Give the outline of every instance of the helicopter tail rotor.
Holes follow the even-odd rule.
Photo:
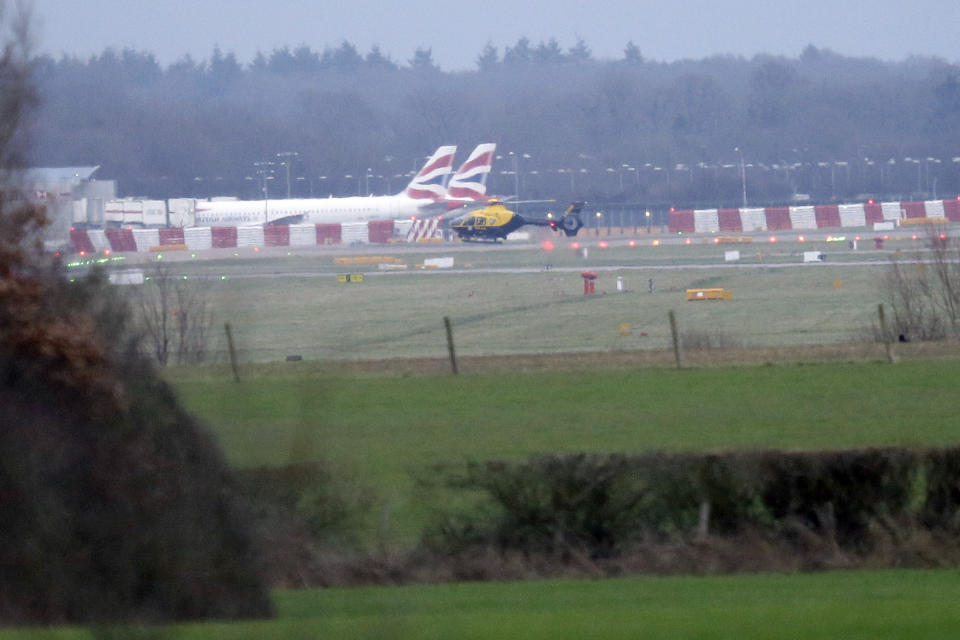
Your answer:
[[[582,220],[579,215],[584,203],[582,202],[572,202],[562,216],[558,226],[564,233],[568,237],[576,236],[578,232],[584,225]]]

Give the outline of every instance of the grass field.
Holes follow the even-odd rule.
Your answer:
[[[607,452],[781,448],[818,449],[889,445],[942,445],[960,441],[960,425],[956,417],[956,381],[960,379],[960,359],[904,361],[894,365],[882,362],[700,368],[680,370],[662,368],[537,372],[492,372],[463,375],[337,375],[335,370],[305,363],[245,369],[249,375],[238,385],[224,369],[178,371],[176,385],[186,406],[214,429],[232,464],[239,466],[276,465],[296,460],[322,459],[371,488],[392,508],[395,540],[407,544],[415,540],[432,497],[415,495],[413,477],[426,473],[432,464],[474,459],[515,459],[538,453]]]
[[[844,343],[864,338],[876,316],[883,266],[853,264],[852,258],[884,261],[892,252],[843,252],[826,263],[801,264],[799,253],[808,247],[796,242],[745,248],[743,260],[736,266],[723,264],[723,246],[705,245],[594,249],[585,260],[569,249],[547,252],[535,247],[451,251],[458,273],[417,271],[381,274],[373,266],[335,266],[336,254],[320,251],[300,254],[171,263],[178,274],[212,277],[210,294],[217,332],[212,347],[219,362],[227,358],[221,323],[230,321],[242,361],[281,361],[289,354],[311,359],[345,359],[443,356],[446,351],[443,316],[452,318],[459,353],[471,355],[634,349],[661,349],[669,347],[668,310],[676,310],[682,332],[720,336],[725,342],[747,346]],[[733,301],[686,303],[685,289],[695,287],[723,287],[733,291]],[[581,270],[598,270],[597,295],[584,297]],[[336,273],[365,272],[363,283],[340,284]],[[414,266],[429,254],[397,253],[398,257]],[[622,335],[622,323],[630,324],[629,335]],[[389,253],[388,246],[367,253]],[[622,278],[623,293],[617,290],[617,278]]]
[[[274,594],[279,616],[273,621],[176,625],[160,629],[130,629],[109,637],[146,638],[315,639],[492,639],[513,638],[562,640],[588,638],[734,638],[738,640],[842,638],[856,640],[956,638],[960,631],[960,571],[864,571],[793,575],[750,575],[719,577],[645,577],[591,581],[547,581],[426,586],[283,591]],[[0,631],[0,639],[55,638],[65,640],[98,637],[85,629]]]
[[[852,343],[866,338],[882,297],[883,266],[850,264],[847,259],[885,260],[891,252],[839,252],[838,261],[797,266],[801,250],[838,248],[786,242],[743,247],[743,265],[723,266],[723,247],[707,244],[593,248],[587,261],[568,250],[549,252],[536,248],[472,248],[454,253],[459,272],[372,273],[370,266],[344,268],[334,264],[335,254],[320,251],[211,262],[177,262],[175,267],[193,275],[226,274],[226,280],[214,280],[211,296],[217,318],[230,321],[241,352],[243,382],[235,385],[225,369],[169,371],[189,408],[213,426],[234,465],[249,466],[321,458],[372,488],[391,514],[391,539],[405,546],[415,541],[427,515],[425,506],[437,497],[414,495],[413,477],[424,474],[431,464],[472,458],[519,457],[537,453],[639,451],[657,449],[770,447],[819,448],[954,442],[950,381],[957,379],[957,364],[887,366],[875,363],[829,367],[747,367],[678,371],[596,363],[597,354],[608,354],[610,362],[642,352],[667,365],[671,346],[668,311],[675,310],[682,335],[723,343],[719,361],[738,362],[746,351],[766,348],[818,345],[822,355],[843,358]],[[557,354],[556,372],[523,374],[507,362],[501,371],[460,376],[341,376],[341,363],[388,358],[446,358],[443,316],[450,316],[460,358],[497,354]],[[686,288],[723,287],[734,292],[730,301],[685,302]],[[598,295],[584,297],[580,270],[599,270]],[[340,284],[333,275],[348,269],[368,272],[363,284]],[[577,352],[594,356],[589,371],[578,371]],[[397,253],[409,264],[421,263],[428,253]],[[282,362],[289,353],[303,356],[304,362]],[[762,362],[780,363],[780,355],[770,352]],[[616,292],[617,277],[623,278],[625,293]],[[224,362],[223,339],[215,349]]]
[[[213,430],[234,467],[277,465],[296,460],[324,460],[353,481],[370,487],[391,514],[389,529],[372,522],[380,541],[400,550],[414,544],[433,507],[449,496],[418,489],[413,480],[437,463],[570,452],[625,452],[777,448],[811,449],[893,445],[943,445],[960,441],[955,405],[960,363],[951,344],[941,358],[912,359],[916,345],[902,346],[904,357],[896,366],[882,361],[882,350],[853,353],[848,343],[862,337],[876,314],[882,268],[849,264],[855,256],[841,253],[827,263],[789,269],[775,266],[797,261],[801,245],[752,248],[740,267],[720,268],[723,247],[701,245],[591,251],[589,260],[537,250],[467,251],[456,255],[463,273],[370,274],[361,285],[339,285],[332,275],[344,272],[324,253],[176,264],[186,275],[226,276],[210,289],[218,322],[231,321],[243,354],[242,382],[236,384],[226,366],[169,369],[166,373],[185,404]],[[278,619],[267,622],[211,623],[100,633],[68,628],[0,631],[0,638],[550,638],[955,638],[960,632],[960,571],[948,570],[654,578],[276,591]],[[676,309],[683,332],[721,335],[733,346],[716,357],[729,365],[670,369],[668,312]],[[513,360],[465,361],[464,375],[439,374],[435,363],[383,364],[377,358],[446,356],[442,317],[451,316],[461,355],[553,353],[533,366]],[[683,289],[696,286],[726,287],[735,293],[730,302],[685,303]],[[816,362],[797,363],[760,348],[818,344]],[[579,271],[603,266],[596,296],[584,299]],[[303,354],[304,362],[282,362],[286,354]],[[616,276],[623,277],[628,292],[616,293]],[[619,335],[622,322],[632,325],[629,336]],[[649,278],[655,279],[656,293],[646,291]],[[410,253],[411,265],[426,254]]]

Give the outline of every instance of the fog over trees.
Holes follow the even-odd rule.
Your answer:
[[[820,202],[850,200],[863,196],[894,199],[956,197],[960,186],[960,100],[960,67],[936,58],[912,58],[897,62],[847,57],[810,45],[796,58],[759,55],[749,58],[726,56],[666,63],[645,59],[641,41],[626,43],[620,60],[597,60],[583,40],[565,49],[554,39],[537,43],[524,38],[502,49],[488,43],[477,52],[475,71],[444,72],[426,46],[397,61],[376,47],[364,53],[349,42],[318,52],[305,45],[258,54],[249,64],[215,47],[206,61],[185,57],[163,69],[151,52],[107,50],[87,60],[70,57],[37,59],[42,104],[34,124],[36,165],[102,165],[97,177],[117,180],[121,195],[157,197],[236,195],[247,199],[261,196],[254,162],[274,161],[270,197],[286,196],[288,168],[292,196],[397,192],[427,155],[443,143],[459,145],[458,162],[479,142],[496,141],[501,158],[495,164],[489,187],[497,194],[513,193],[518,186],[523,198],[563,198],[683,206],[735,206],[740,204],[742,161],[751,203],[780,204],[803,192]],[[289,165],[280,165],[282,152],[298,152]]]

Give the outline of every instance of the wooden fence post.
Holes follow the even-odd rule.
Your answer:
[[[232,333],[230,323],[225,323],[224,327],[226,335],[232,370],[235,382],[240,382],[236,353]]]
[[[674,310],[669,310],[669,319],[676,365],[678,369],[682,367],[681,353],[676,319]]]
[[[453,337],[451,322],[449,317],[445,315],[444,319],[449,355],[453,374],[458,375],[458,370]]]
[[[887,359],[891,363],[896,363],[896,356],[894,352],[891,337],[888,333],[885,320],[885,316],[883,304],[882,303],[878,305],[878,312],[881,335],[884,342]]]

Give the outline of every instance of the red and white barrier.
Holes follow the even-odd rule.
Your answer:
[[[951,222],[960,222],[960,199],[917,202],[892,202],[857,204],[725,209],[679,210],[671,211],[669,217],[669,231],[675,233],[714,233],[759,232],[783,230],[800,230],[805,231],[821,229],[867,227],[878,222],[923,218],[946,219]]]
[[[439,218],[428,218],[424,219],[417,219],[413,221],[405,235],[407,242],[415,243],[421,241],[442,238],[442,231]]]
[[[246,248],[268,246],[311,246],[335,244],[382,244],[398,238],[413,242],[443,237],[439,218],[398,221],[387,220],[360,223],[277,225],[234,227],[72,229],[69,237],[76,251],[88,253],[113,252],[144,252],[170,246],[184,246],[191,251],[215,248]],[[726,209],[676,210],[669,214],[669,230],[673,233],[732,233],[788,230],[807,231],[821,229],[866,227],[876,223],[919,218],[945,219],[951,222],[960,222],[960,199],[904,202]]]
[[[144,252],[172,246],[185,247],[189,250],[204,250],[214,248],[247,248],[269,246],[292,246],[301,247],[344,243],[349,244],[386,243],[394,237],[394,221],[388,220],[362,223],[277,225],[234,227],[203,227],[144,229],[116,228],[104,229],[72,229],[70,233],[71,242],[77,252],[100,253],[108,250],[114,252]]]

